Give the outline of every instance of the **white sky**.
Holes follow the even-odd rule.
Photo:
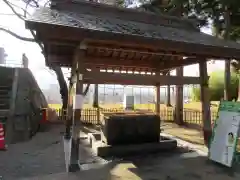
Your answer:
[[[26,54],[29,60],[29,67],[32,71],[41,88],[48,88],[50,84],[56,84],[57,82],[56,77],[54,73],[50,73],[47,67],[45,67],[45,62],[40,49],[36,43],[25,42],[17,39],[10,35],[4,32],[0,31],[0,47],[4,47],[7,54],[7,60],[11,61],[15,61],[15,62],[20,64],[21,62],[22,53]],[[16,16],[8,15],[3,14],[12,14],[11,10],[0,0],[0,26],[10,29],[19,35],[27,37],[31,37],[29,31],[25,30],[25,26],[23,21],[18,19]],[[198,65],[193,65],[184,68],[184,75],[190,76],[194,76],[198,75]],[[209,72],[213,71],[217,69],[224,69],[224,61],[216,61],[215,64],[208,65],[208,70]],[[206,33],[211,34],[211,29],[207,28],[203,28],[202,31]],[[19,0],[10,0],[15,4],[21,5]]]

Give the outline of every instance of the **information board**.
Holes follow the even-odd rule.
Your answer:
[[[236,153],[236,148],[239,135],[240,115],[240,102],[239,102],[222,101],[219,106],[218,116],[214,125],[212,138],[210,144],[209,155],[209,159],[229,167],[231,167]]]

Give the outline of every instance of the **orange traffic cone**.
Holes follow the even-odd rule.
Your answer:
[[[42,124],[46,124],[48,120],[48,109],[47,108],[43,108],[42,111],[42,118],[40,122]]]
[[[3,124],[0,123],[0,150],[6,150],[5,140],[4,137],[4,133]]]

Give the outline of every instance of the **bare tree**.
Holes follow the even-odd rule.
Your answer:
[[[41,0],[19,0],[22,2],[23,6],[23,7],[17,5],[13,3],[9,0],[3,0],[3,1],[11,10],[14,15],[19,18],[19,19],[24,21],[25,19],[29,14],[28,10],[30,9],[28,8],[36,8],[40,7],[40,1]],[[62,108],[65,110],[67,108],[68,98],[68,87],[66,81],[65,81],[63,73],[60,66],[54,66],[56,67],[51,67],[51,68],[55,73],[57,77],[58,82],[60,87],[60,92],[62,100]],[[36,35],[34,31],[30,30],[32,37],[24,37],[14,32],[10,29],[3,27],[0,24],[0,31],[3,31],[7,33],[20,40],[26,41],[29,42],[33,42],[38,44],[41,50],[44,57],[45,57],[44,47],[41,43],[36,41]],[[42,4],[43,2],[45,7],[48,3],[48,1],[45,2],[41,1]]]

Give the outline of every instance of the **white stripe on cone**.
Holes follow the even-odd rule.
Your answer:
[[[0,132],[0,136],[4,136],[4,132]]]
[[[0,137],[0,141],[3,141],[4,139],[4,137],[2,137],[1,139]]]

